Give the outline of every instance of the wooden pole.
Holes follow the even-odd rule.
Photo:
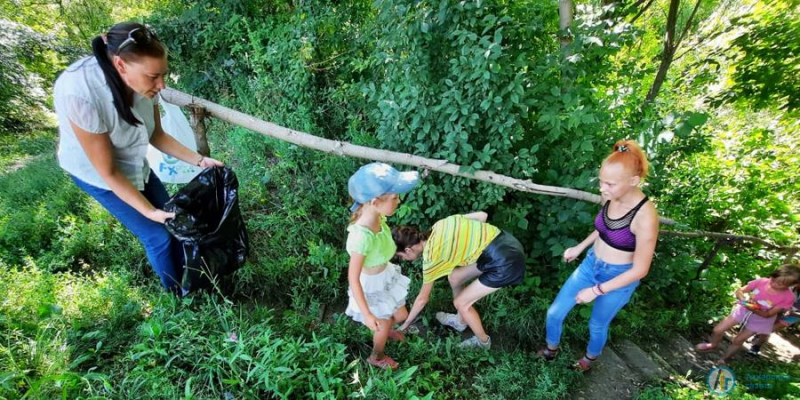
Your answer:
[[[199,106],[190,106],[190,124],[193,130],[197,147],[197,152],[203,156],[210,157],[210,150],[207,139],[205,120],[207,113],[203,107]]]

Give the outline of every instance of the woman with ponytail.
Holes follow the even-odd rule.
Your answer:
[[[611,153],[602,163],[599,174],[602,207],[594,222],[595,230],[581,243],[564,251],[563,259],[568,262],[575,260],[585,249],[589,249],[583,261],[568,278],[548,310],[546,320],[546,346],[537,353],[548,360],[554,359],[558,352],[564,319],[575,305],[595,302],[589,324],[589,341],[585,355],[577,362],[576,367],[584,371],[588,371],[605,346],[611,321],[624,305],[628,303],[640,280],[648,274],[656,245],[659,221],[656,209],[639,187],[648,172],[648,162],[642,149],[633,141],[623,140],[616,143]]]
[[[58,162],[79,187],[98,201],[143,243],[149,261],[166,289],[177,292],[182,274],[182,251],[162,224],[175,215],[161,210],[169,196],[161,182],[149,168],[145,157],[149,143],[163,152],[181,160],[204,168],[222,166],[221,162],[205,157],[187,148],[163,131],[158,110],[158,94],[165,86],[165,77],[167,73],[167,48],[148,27],[137,23],[121,23],[114,26],[105,34],[94,38],[92,42],[93,55],[79,60],[71,65],[57,79],[54,89],[54,100],[59,126]]]

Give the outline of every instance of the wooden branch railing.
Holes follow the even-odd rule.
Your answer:
[[[731,244],[744,241],[762,245],[764,247],[787,255],[798,250],[798,246],[780,246],[760,238],[746,235],[738,235],[704,231],[685,232],[669,230],[661,230],[658,234],[673,236],[692,238],[707,238],[716,239],[718,242],[721,241],[725,244]]]
[[[170,103],[195,110],[199,108],[204,110],[205,114],[268,136],[300,146],[338,155],[412,166],[503,186],[520,191],[544,195],[570,198],[600,204],[600,196],[589,192],[566,188],[536,184],[529,180],[521,180],[492,172],[479,170],[473,173],[463,172],[463,167],[445,160],[434,159],[403,153],[355,145],[347,142],[331,140],[283,127],[240,112],[212,102],[171,88],[167,88],[161,91],[161,96]],[[736,241],[747,241],[759,244],[785,254],[795,254],[799,247],[785,247],[776,245],[757,237],[738,235],[730,235],[712,232],[683,232],[661,230],[662,234],[687,237],[705,237],[719,239],[729,238]],[[660,223],[666,225],[676,225],[675,221],[661,216]]]

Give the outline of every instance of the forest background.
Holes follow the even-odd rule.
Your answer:
[[[452,308],[448,286],[440,283],[422,320],[439,335],[434,339],[415,338],[389,348],[403,366],[397,373],[370,369],[361,361],[369,352],[369,332],[341,315],[323,318],[346,302],[346,256],[343,240],[348,217],[347,177],[365,162],[300,148],[212,119],[209,128],[211,151],[236,170],[253,253],[247,264],[222,289],[178,299],[162,293],[135,238],[72,183],[55,162],[57,135],[52,112],[52,83],[68,64],[90,53],[90,40],[118,21],[131,20],[148,23],[169,48],[170,86],[284,126],[327,138],[454,162],[472,170],[489,170],[533,182],[597,192],[597,167],[616,139],[633,138],[647,150],[654,169],[644,188],[663,215],[679,223],[670,230],[701,230],[757,236],[780,246],[796,246],[800,238],[800,151],[798,58],[800,30],[797,0],[597,0],[562,1],[574,15],[559,14],[559,3],[551,0],[414,1],[148,0],[97,1],[0,0],[0,327],[0,398],[371,398],[461,398],[534,399],[567,398],[583,377],[567,368],[570,356],[548,365],[533,356],[543,343],[545,311],[573,267],[559,256],[589,233],[597,204],[532,194],[435,172],[405,198],[391,224],[429,225],[453,213],[486,210],[492,223],[518,236],[529,254],[525,284],[486,298],[478,305],[488,330],[502,336],[504,345],[489,354],[457,351],[458,338],[435,327],[432,311]],[[733,289],[780,266],[787,254],[759,246],[661,235],[650,274],[612,325],[611,337],[653,344],[677,332],[705,331],[731,309]],[[578,355],[584,344],[591,305],[577,307],[565,324],[566,347]],[[640,399],[703,397],[703,390],[669,382],[642,389]],[[800,375],[796,364],[750,366],[756,371]],[[418,265],[405,265],[416,289],[420,282]],[[786,387],[768,397],[799,396]]]

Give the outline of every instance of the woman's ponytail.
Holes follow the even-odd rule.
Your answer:
[[[349,223],[352,224],[356,222],[360,217],[362,212],[362,209],[363,205],[359,204],[355,211],[352,212],[351,215]]]
[[[102,36],[97,36],[92,41],[93,54],[102,70],[113,98],[113,104],[120,117],[125,121],[134,126],[142,124],[133,114],[131,109],[133,105],[133,97],[128,94],[127,87],[111,61],[107,45]]]
[[[645,153],[637,143],[631,140],[619,140],[614,144],[612,152],[604,160],[603,164],[614,163],[620,164],[630,173],[634,176],[639,176],[641,180],[645,179],[649,172],[649,163]]]

